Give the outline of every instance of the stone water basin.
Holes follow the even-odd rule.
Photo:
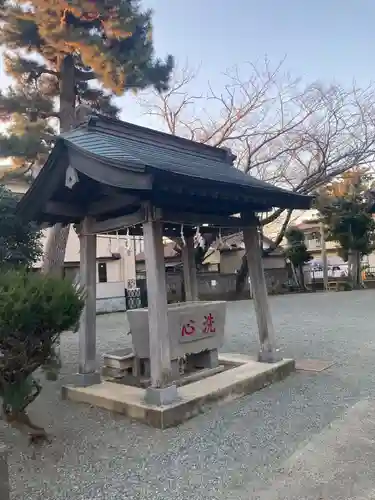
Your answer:
[[[171,360],[181,358],[189,354],[195,354],[203,351],[219,349],[223,345],[227,303],[224,301],[216,301],[210,302],[187,302],[171,304],[168,305],[168,325],[170,338]],[[135,356],[142,359],[150,358],[149,345],[149,325],[148,308],[143,308],[127,311],[128,319],[130,327],[132,339],[133,349]]]

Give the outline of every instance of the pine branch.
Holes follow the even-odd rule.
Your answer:
[[[45,149],[41,143],[40,138],[30,135],[22,137],[13,134],[8,136],[0,136],[0,157],[6,158],[11,157],[27,158],[27,159],[36,157],[40,153],[44,151]]]
[[[151,10],[141,11],[137,0],[93,0],[81,2],[75,1],[66,5],[63,11],[61,4],[45,0],[32,0],[28,3],[17,4],[8,0],[1,4],[0,17],[2,28],[0,35],[0,46],[5,49],[4,64],[6,72],[13,77],[16,83],[13,87],[0,92],[0,120],[9,124],[7,132],[0,137],[0,156],[10,158],[13,166],[8,175],[24,175],[43,164],[55,139],[55,131],[50,127],[51,119],[58,119],[65,128],[70,127],[71,112],[78,103],[84,103],[97,112],[116,117],[120,109],[113,103],[113,96],[129,90],[136,91],[151,86],[160,92],[168,88],[170,72],[173,67],[173,58],[169,57],[164,61],[155,58],[152,39]],[[106,91],[88,84],[96,79]],[[59,99],[61,109],[56,109],[55,104]]]
[[[48,124],[47,120],[39,120],[35,122],[31,122],[19,115],[13,119],[7,135],[0,136],[0,157],[11,159],[11,168],[1,172],[0,178],[27,178],[44,164],[49,154],[52,145],[55,139],[54,131]]]
[[[152,37],[151,10],[142,12],[137,1],[99,0],[81,3],[74,2],[61,13],[61,6],[53,4],[47,0],[32,0],[29,5],[24,4],[20,7],[9,2],[0,13],[0,19],[3,23],[0,39],[0,44],[11,51],[22,49],[40,54],[45,60],[46,64],[30,62],[26,57],[19,59],[15,56],[10,56],[17,61],[8,61],[9,70],[14,76],[27,73],[34,78],[46,75],[59,77],[59,61],[69,53],[81,62],[77,66],[76,77],[77,81],[89,81],[96,78],[110,91],[120,94],[128,90],[139,90],[151,86],[159,92],[168,89],[169,79],[174,62],[170,55],[165,61],[155,58]]]
[[[38,89],[34,88],[21,87],[20,84],[4,91],[0,91],[0,120],[7,121],[11,119],[14,114],[26,114],[31,120],[35,120],[38,116],[46,118],[52,117],[56,117],[56,113],[54,109],[54,104],[52,99],[43,95]]]
[[[60,76],[59,72],[48,68],[46,64],[42,64],[32,59],[26,58],[21,56],[17,54],[4,53],[3,57],[5,70],[8,74],[17,79],[21,78],[26,76],[28,84],[29,83],[36,81],[44,74],[59,78]]]
[[[0,33],[0,46],[6,46],[8,50],[12,50],[25,49],[30,52],[40,52],[43,47],[44,43],[43,39],[40,35],[38,26],[36,22],[36,14],[34,14],[29,11],[25,10],[24,6],[19,6],[6,2],[5,8],[0,11],[0,19],[3,23]]]
[[[87,104],[91,108],[95,111],[102,114],[113,117],[117,116],[120,110],[112,101],[112,95],[106,93],[100,89],[91,88],[87,86],[84,88],[81,87],[79,90],[78,97],[79,102]]]

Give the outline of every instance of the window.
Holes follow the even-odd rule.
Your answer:
[[[107,282],[107,264],[105,263],[98,263],[98,273],[99,283],[103,283]]]

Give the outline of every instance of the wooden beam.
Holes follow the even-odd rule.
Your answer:
[[[240,217],[227,216],[223,216],[214,214],[210,214],[187,212],[175,212],[163,210],[162,213],[162,218],[163,222],[170,223],[193,225],[195,226],[207,224],[211,226],[227,228],[231,228],[240,229],[242,224]]]
[[[145,214],[145,210],[142,208],[137,211],[133,213],[126,215],[110,219],[95,222],[92,227],[93,233],[101,233],[115,231],[124,228],[129,227],[145,222],[146,218]]]
[[[134,205],[132,204],[140,203],[139,197],[131,195],[126,194],[122,195],[118,195],[115,197],[107,197],[102,200],[93,203],[89,205],[88,210],[88,215],[96,216],[97,215],[104,214],[109,212],[118,210],[127,206]]]
[[[76,218],[83,218],[85,214],[82,208],[70,204],[58,202],[53,202],[49,201],[46,205],[44,212],[48,214],[58,216],[62,216]]]
[[[118,210],[137,203],[140,203],[140,199],[135,196],[125,194],[122,196],[118,196],[114,198],[110,198],[95,202],[89,205],[87,209],[67,203],[49,201],[46,205],[45,213],[52,215],[76,218],[83,218],[86,216],[95,216],[109,212]]]

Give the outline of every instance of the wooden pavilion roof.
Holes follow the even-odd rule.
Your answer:
[[[217,148],[125,122],[100,116],[91,116],[84,124],[59,137],[46,163],[28,191],[19,203],[18,212],[23,218],[45,224],[64,223],[78,223],[84,216],[91,215],[98,221],[133,213],[139,209],[144,201],[150,201],[153,205],[170,212],[232,216],[241,212],[257,212],[268,211],[274,207],[300,209],[311,208],[311,198],[276,187],[252,177],[237,169],[233,164],[235,157],[228,149]],[[67,179],[73,173],[74,179]]]

